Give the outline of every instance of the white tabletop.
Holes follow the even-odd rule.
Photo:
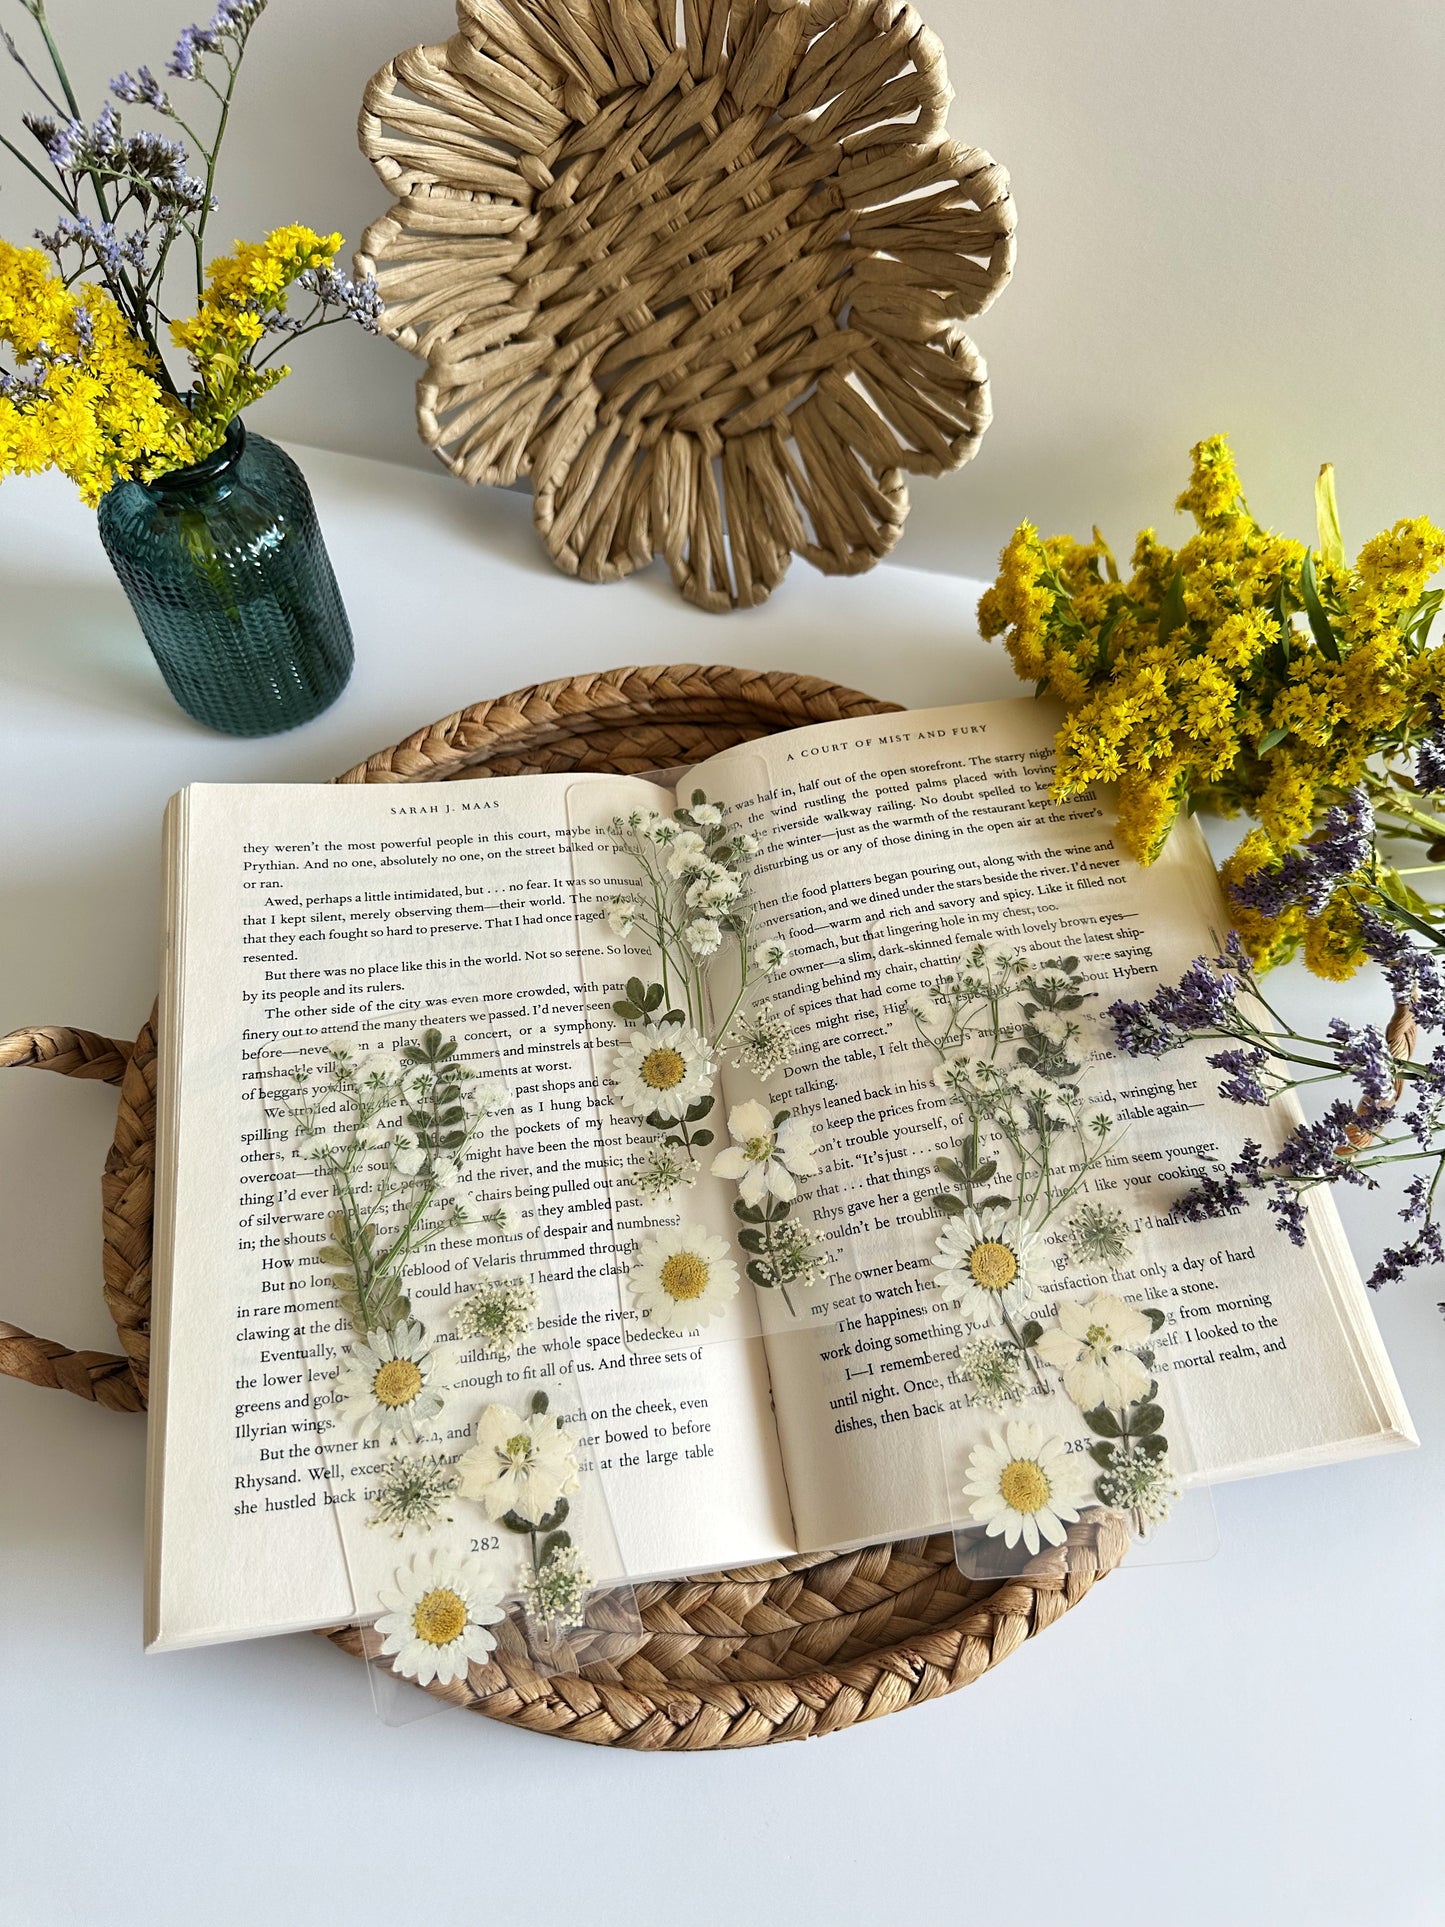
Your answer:
[[[450,1711],[395,1727],[374,1714],[364,1669],[316,1638],[298,1637],[146,1659],[140,1649],[143,1422],[0,1380],[0,1915],[15,1927],[97,1922],[360,1927],[431,1919],[704,1926],[749,1916],[851,1923],[947,1920],[1252,1927],[1436,1927],[1445,1917],[1440,1818],[1444,1566],[1439,1499],[1445,1387],[1439,1277],[1389,1290],[1377,1310],[1425,1446],[1417,1453],[1234,1486],[1215,1494],[1220,1544],[1211,1560],[1119,1573],[1049,1633],[961,1695],[819,1743],[742,1755],[648,1758],[546,1741]],[[172,707],[107,566],[90,517],[52,477],[0,491],[0,759],[6,851],[0,885],[0,1027],[62,1022],[130,1038],[146,1017],[157,981],[158,829],[164,799],[189,780],[323,779],[457,706],[543,678],[631,662],[711,660],[813,672],[913,705],[1018,693],[1002,652],[979,644],[971,623],[977,583],[888,566],[856,582],[823,581],[799,562],[767,608],[721,620],[688,610],[659,576],[590,591],[553,574],[532,537],[525,497],[467,493],[443,477],[302,450],[357,636],[357,673],[338,706],[301,732],[254,743],[208,735]],[[0,1085],[0,1317],[74,1344],[114,1349],[99,1289],[98,1173],[112,1132],[115,1092],[58,1078],[11,1074]],[[1393,1232],[1392,1203],[1346,1198],[1347,1222],[1363,1253]],[[1363,988],[1328,998],[1374,1014]],[[1290,992],[1325,1006],[1323,988],[1295,979]]]

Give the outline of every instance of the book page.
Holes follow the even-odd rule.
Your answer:
[[[1117,996],[1142,997],[1218,946],[1228,922],[1199,828],[1183,823],[1154,867],[1140,870],[1116,848],[1106,812],[1093,797],[1050,803],[1056,709],[1025,699],[824,724],[721,753],[693,773],[713,798],[733,804],[766,842],[752,872],[758,927],[786,936],[792,955],[767,992],[800,1039],[796,1065],[770,1088],[770,1100],[813,1115],[828,1163],[810,1198],[835,1259],[832,1295],[791,1333],[768,1338],[779,1430],[799,1541],[805,1550],[927,1530],[947,1522],[938,1426],[962,1329],[932,1285],[934,1158],[952,1148],[951,1100],[931,1082],[932,1058],[904,1017],[904,1003],[978,941],[1080,959],[1101,1014]],[[1262,1207],[1232,1219],[1188,1226],[1168,1219],[1169,1204],[1207,1156],[1252,1134],[1273,1151],[1297,1114],[1285,1103],[1246,1114],[1221,1097],[1201,1049],[1156,1059],[1105,1059],[1112,1088],[1097,1092],[1128,1131],[1089,1184],[1092,1195],[1122,1206],[1142,1233],[1133,1265],[1107,1282],[1168,1312],[1161,1348],[1198,1472],[1218,1480],[1410,1442],[1409,1422],[1328,1194],[1311,1194],[1309,1244],[1299,1251],[1277,1234]],[[1097,1284],[1057,1262],[1046,1295]]]
[[[683,1347],[641,1361],[619,1330],[616,1237],[629,1247],[646,1218],[636,1203],[603,1212],[593,1193],[605,1129],[589,1054],[574,889],[595,896],[609,876],[605,849],[567,830],[566,794],[590,780],[567,775],[426,786],[195,786],[172,804],[168,965],[162,1027],[163,1134],[157,1224],[157,1399],[151,1433],[149,1641],[167,1645],[343,1620],[355,1610],[327,1475],[325,1401],[314,1397],[349,1333],[320,1273],[294,1303],[293,1252],[326,1239],[326,1187],[285,1184],[276,1225],[274,1124],[259,1101],[258,1062],[322,1036],[360,1035],[389,1048],[411,1040],[437,1008],[468,1004],[480,1014],[471,1042],[510,1089],[517,1168],[488,1174],[503,1187],[515,1180],[524,1222],[481,1258],[511,1271],[546,1261],[562,1318],[521,1352],[574,1369],[623,1567],[598,1581],[751,1562],[794,1550],[760,1344]],[[439,1244],[408,1289],[434,1340],[446,1342],[445,1303],[468,1289],[478,1252]],[[388,1535],[350,1533],[348,1540],[383,1571],[397,1558]],[[501,1379],[500,1369],[455,1402],[467,1426]],[[671,809],[673,795],[638,781],[641,805]]]

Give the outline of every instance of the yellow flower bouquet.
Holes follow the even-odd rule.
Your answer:
[[[240,414],[290,372],[282,354],[301,336],[346,319],[375,333],[380,302],[373,279],[349,280],[334,265],[343,237],[289,224],[206,262],[217,165],[248,40],[266,0],[221,0],[209,23],[183,29],[161,80],[144,67],[111,80],[108,101],[93,122],[83,119],[42,0],[13,0],[30,20],[43,57],[34,64],[1,26],[0,43],[35,90],[38,110],[23,116],[29,149],[0,134],[0,147],[59,204],[54,227],[26,247],[0,239],[0,479],[54,468],[73,480],[86,504],[98,507],[101,537],[174,697],[191,715],[213,727],[246,735],[294,725],[323,710],[344,688],[352,663],[351,633],[303,477],[283,450],[244,430]],[[128,124],[131,107],[150,117],[138,131]]]
[[[1020,525],[1002,554],[1000,575],[978,605],[983,636],[1003,636],[1018,675],[1063,701],[1068,712],[1057,739],[1054,795],[1066,799],[1101,783],[1116,785],[1119,840],[1141,864],[1153,862],[1179,814],[1204,809],[1256,820],[1223,869],[1237,930],[1258,967],[1267,968],[1301,949],[1310,968],[1326,978],[1347,978],[1364,960],[1359,905],[1365,896],[1426,920],[1436,913],[1406,879],[1445,857],[1445,646],[1429,640],[1443,592],[1427,585],[1445,560],[1445,534],[1424,518],[1400,521],[1346,560],[1330,468],[1323,469],[1316,489],[1317,548],[1264,529],[1248,510],[1227,440],[1215,436],[1194,447],[1191,481],[1175,506],[1195,519],[1195,532],[1175,551],[1148,529],[1139,534],[1126,580],[1097,528],[1088,544]],[[1399,868],[1383,860],[1382,837],[1423,844],[1427,862]]]

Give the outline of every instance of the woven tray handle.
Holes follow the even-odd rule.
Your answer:
[[[46,1388],[63,1389],[116,1410],[141,1410],[142,1402],[127,1357],[91,1351],[77,1351],[58,1342],[37,1337],[0,1320],[0,1373]],[[31,1067],[74,1077],[121,1084],[134,1046],[82,1030],[59,1027],[36,1027],[18,1030],[0,1038],[0,1068]]]

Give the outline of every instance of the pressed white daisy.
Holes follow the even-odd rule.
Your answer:
[[[756,1207],[770,1195],[788,1203],[797,1197],[797,1178],[816,1176],[818,1169],[811,1119],[791,1113],[775,1127],[772,1113],[761,1102],[750,1100],[732,1108],[727,1123],[733,1143],[713,1160],[712,1174],[738,1184],[743,1202]]]
[[[336,1386],[340,1396],[337,1418],[359,1437],[412,1441],[431,1428],[444,1403],[441,1393],[451,1378],[444,1359],[432,1349],[423,1327],[416,1320],[404,1319],[391,1331],[373,1331],[350,1346],[342,1359]]]
[[[624,1109],[639,1118],[657,1114],[670,1119],[681,1118],[692,1105],[711,1092],[713,1066],[706,1041],[691,1025],[649,1023],[629,1029],[612,1054],[611,1070],[617,1086],[618,1099]]]
[[[1035,1271],[1039,1261],[1035,1232],[1007,1206],[991,1205],[980,1211],[969,1208],[947,1218],[936,1240],[935,1284],[956,1298],[961,1313],[971,1325],[985,1325],[1014,1314],[1033,1299],[1037,1286]]]
[[[479,1502],[493,1521],[511,1512],[533,1524],[547,1516],[561,1498],[576,1492],[580,1483],[575,1439],[557,1419],[545,1411],[520,1414],[508,1406],[496,1404],[485,1407],[475,1423],[475,1441],[458,1461],[460,1496]]]
[[[725,1239],[696,1225],[666,1228],[649,1234],[639,1245],[627,1283],[635,1304],[656,1328],[671,1331],[697,1331],[722,1314],[739,1290],[739,1274]]]
[[[527,1332],[539,1303],[537,1289],[525,1276],[507,1277],[485,1276],[472,1293],[453,1307],[451,1315],[459,1333],[464,1337],[477,1341],[484,1354],[495,1357],[510,1357]]]
[[[796,1041],[792,1028],[780,1017],[776,1015],[768,1002],[760,1001],[738,1021],[727,1050],[736,1063],[766,1084],[771,1077],[791,1063],[795,1053]]]
[[[1111,1293],[1097,1292],[1087,1305],[1067,1299],[1054,1305],[1056,1323],[1044,1332],[1036,1347],[1039,1357],[1062,1372],[1066,1393],[1084,1411],[1102,1405],[1115,1409],[1145,1398],[1153,1376],[1136,1352],[1154,1337],[1154,1327],[1148,1316]]]
[[[591,1573],[575,1547],[569,1542],[554,1548],[538,1569],[524,1573],[520,1589],[526,1614],[554,1633],[580,1623],[587,1594],[591,1584]]]
[[[1001,1537],[1010,1550],[1022,1539],[1030,1555],[1038,1552],[1041,1540],[1055,1546],[1064,1543],[1067,1524],[1078,1520],[1079,1508],[1089,1495],[1088,1481],[1061,1438],[1046,1436],[1038,1425],[1014,1420],[970,1453],[965,1493],[971,1499],[970,1516],[985,1527],[988,1537]]]
[[[720,924],[711,917],[696,918],[684,927],[684,939],[690,951],[700,959],[715,954],[721,945],[722,933]]]
[[[780,968],[786,963],[789,953],[787,944],[776,939],[759,944],[754,950],[753,961],[756,968],[764,974],[770,974]]]
[[[382,1637],[381,1653],[393,1656],[393,1671],[427,1685],[434,1679],[444,1685],[465,1677],[470,1663],[483,1661],[496,1645],[496,1638],[487,1628],[503,1618],[501,1587],[487,1575],[480,1560],[448,1558],[438,1551],[425,1551],[395,1573],[395,1590],[383,1590],[378,1597],[384,1609],[374,1628]]]
[[[624,937],[629,933],[636,921],[639,913],[639,906],[634,900],[618,898],[612,901],[608,906],[606,913],[606,919],[612,934],[620,938]]]

